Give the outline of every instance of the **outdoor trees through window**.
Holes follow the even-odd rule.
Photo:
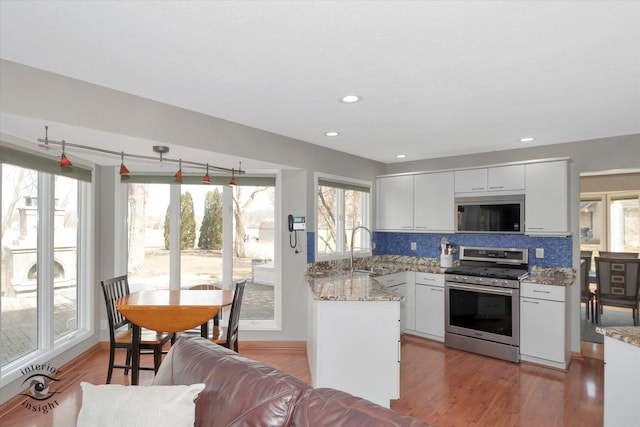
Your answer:
[[[262,186],[240,185],[232,187],[219,185],[181,184],[177,193],[170,184],[129,183],[129,280],[132,290],[181,288],[186,289],[195,285],[209,284],[223,288],[231,288],[234,281],[249,279],[245,292],[241,319],[258,321],[269,320],[273,321],[275,317],[275,273],[274,268],[275,246],[275,187],[271,185]],[[172,230],[171,215],[173,205],[180,203],[180,230]],[[180,252],[172,257],[170,243],[172,236],[180,237]],[[178,283],[170,286],[170,279],[177,270]],[[225,236],[232,236],[225,243]]]
[[[369,187],[361,184],[355,184],[320,178],[318,182],[317,193],[317,212],[316,253],[319,259],[326,257],[342,257],[350,252],[352,231],[359,226],[369,227],[370,216]],[[359,252],[367,253],[371,251],[370,242],[367,233],[356,232],[354,239],[354,247]]]

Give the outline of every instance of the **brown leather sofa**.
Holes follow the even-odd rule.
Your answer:
[[[314,389],[299,379],[282,371],[250,359],[200,337],[182,337],[172,346],[154,379],[153,385],[161,385],[205,383],[206,387],[196,401],[196,426],[291,426],[295,427],[310,426],[329,426],[333,427],[348,426],[427,426],[422,421],[382,407],[368,401],[337,390],[325,388]]]

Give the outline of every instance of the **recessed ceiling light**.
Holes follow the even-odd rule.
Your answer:
[[[324,135],[328,137],[335,137],[339,135],[339,133],[334,131],[328,131],[330,132],[326,132]]]
[[[532,137],[524,137],[520,139],[520,142],[530,142],[534,140],[534,138]]]
[[[346,95],[341,98],[341,102],[348,103],[354,103],[358,102],[362,100],[362,97],[361,97],[357,95]]]
[[[398,154],[394,157],[399,158],[406,158],[406,154]]]

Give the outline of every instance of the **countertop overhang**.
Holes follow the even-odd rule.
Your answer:
[[[306,275],[306,281],[310,288],[315,300],[328,301],[400,301],[404,298],[392,290],[385,287],[368,273],[352,272],[341,272],[335,271],[330,274],[320,275]]]

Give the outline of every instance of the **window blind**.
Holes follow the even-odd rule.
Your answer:
[[[347,190],[360,191],[358,192],[369,193],[370,191],[370,186],[368,186],[361,184],[352,183],[341,181],[325,178],[318,178],[318,185],[321,186],[332,187]]]
[[[0,162],[24,168],[57,175],[64,176],[88,182],[92,181],[92,170],[84,167],[78,166],[74,164],[71,168],[61,168],[57,159],[53,159],[43,156],[2,145],[0,145]]]
[[[177,182],[172,175],[146,174],[131,174],[121,176],[121,183],[140,183],[163,184],[176,184],[178,183],[188,185],[228,185],[231,179],[231,175],[214,175],[210,174],[210,184],[203,184],[202,181],[203,174],[199,175],[184,175],[181,182]],[[238,186],[262,186],[266,187],[271,186],[275,186],[275,177],[271,176],[251,176],[243,175],[234,177]]]

